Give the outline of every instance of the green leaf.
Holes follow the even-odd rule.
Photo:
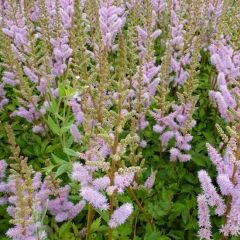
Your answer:
[[[51,154],[53,159],[55,163],[59,165],[62,164],[66,164],[66,161],[58,157],[52,153],[53,154]]]
[[[56,100],[54,99],[51,100],[50,108],[48,108],[48,111],[54,113],[52,114],[56,114],[58,111],[58,104]]]
[[[95,219],[91,225],[91,232],[97,232],[100,226],[101,222],[101,218],[97,218],[96,221]]]
[[[189,209],[187,208],[185,208],[182,213],[182,219],[184,223],[185,224],[186,224],[189,218]]]
[[[69,130],[72,125],[74,121],[73,120],[69,122],[66,122],[64,125],[61,129],[61,133],[65,133],[65,132],[69,131]]]
[[[49,143],[49,141],[45,139],[45,140],[41,142],[41,153],[44,153]]]
[[[55,166],[51,165],[51,166],[46,167],[41,170],[47,174],[47,175],[51,173],[53,170]]]
[[[131,235],[132,229],[132,228],[131,224],[126,223],[121,225],[118,227],[119,234],[122,236],[126,236],[124,237]]]
[[[47,146],[47,147],[45,151],[46,153],[50,153],[54,152],[54,150],[58,149],[56,148],[61,148],[61,144],[60,143],[56,144]]]
[[[77,227],[73,222],[72,224],[72,228],[75,235],[76,236],[80,235],[79,234],[79,231]]]
[[[70,164],[68,163],[61,165],[57,170],[55,177],[56,178],[65,173],[68,172],[69,168],[70,170]]]
[[[103,220],[107,222],[109,221],[109,215],[108,211],[101,211],[96,209],[96,210],[100,215]]]
[[[196,154],[192,156],[192,158],[193,162],[199,166],[204,167],[206,166],[205,162],[206,164],[206,157],[199,153],[196,153]]]
[[[144,240],[160,240],[161,238],[162,237],[160,232],[155,231],[151,233],[146,235],[144,238]]]
[[[63,150],[65,154],[69,155],[70,156],[79,157],[79,153],[73,150],[68,148],[64,148]]]
[[[54,133],[57,135],[60,135],[60,128],[58,126],[51,117],[49,114],[48,119],[48,125],[49,127],[52,131]]]
[[[61,83],[59,83],[58,86],[58,92],[60,97],[64,97],[66,95],[65,90],[65,88],[63,84]]]
[[[66,92],[66,95],[67,97],[72,95],[74,93],[74,89],[70,86],[68,86],[68,87],[65,92]]]
[[[189,182],[193,184],[199,183],[198,182],[195,176],[192,174],[188,172],[185,176],[185,179]]]
[[[71,222],[70,221],[65,223],[60,227],[59,231],[59,235],[61,238],[64,234],[65,235],[66,232],[70,232],[71,224]]]

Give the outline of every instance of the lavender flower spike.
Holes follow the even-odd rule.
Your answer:
[[[197,199],[198,205],[198,214],[200,230],[199,231],[199,235],[200,239],[210,240],[211,238],[211,225],[210,221],[209,210],[207,202],[207,200],[204,194],[200,194]]]
[[[113,212],[113,213],[108,224],[111,228],[115,228],[120,225],[124,223],[132,213],[133,212],[133,208],[132,204],[128,203],[126,203],[124,204]]]
[[[107,198],[104,195],[97,191],[89,187],[83,187],[81,190],[81,195],[83,198],[85,200],[91,204],[94,208],[97,208],[101,210],[107,210],[108,208]]]

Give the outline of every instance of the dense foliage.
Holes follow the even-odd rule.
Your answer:
[[[240,239],[240,120],[239,102],[240,98],[240,23],[239,0],[22,0],[0,0],[0,239],[27,240],[70,240],[85,239],[89,240],[114,239],[155,240]]]

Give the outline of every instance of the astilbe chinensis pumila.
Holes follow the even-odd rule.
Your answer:
[[[6,173],[6,171],[7,165],[5,160],[1,160],[0,163],[0,190],[1,193],[4,193],[3,197],[2,195],[0,198],[0,205],[3,205],[7,203],[7,198],[8,197],[4,196],[8,191],[8,187],[7,184],[4,180]]]
[[[124,194],[127,190],[132,188],[135,181],[136,174],[140,172],[140,168],[135,165],[128,167],[124,164],[120,164],[125,157],[127,150],[133,148],[134,152],[138,147],[139,139],[134,132],[127,135],[125,139],[121,139],[120,135],[126,122],[133,116],[135,120],[134,114],[129,111],[128,106],[129,101],[133,109],[139,110],[134,105],[134,101],[129,100],[129,86],[130,82],[126,76],[126,64],[125,59],[126,55],[125,42],[123,33],[120,33],[117,51],[118,57],[116,72],[112,77],[111,67],[107,60],[107,56],[112,48],[106,47],[106,43],[101,28],[102,21],[101,17],[102,11],[100,14],[96,5],[97,17],[99,12],[99,22],[95,16],[94,21],[99,24],[95,30],[100,36],[96,37],[93,51],[97,66],[97,72],[101,85],[93,80],[92,84],[88,88],[88,92],[83,92],[78,98],[78,103],[75,96],[74,105],[78,104],[80,107],[76,109],[84,112],[84,117],[78,125],[78,129],[72,127],[71,132],[75,140],[81,127],[85,135],[89,135],[90,139],[86,152],[79,152],[79,157],[85,163],[73,163],[72,179],[80,183],[80,195],[88,204],[94,208],[101,210],[108,210],[111,218],[108,225],[113,228],[125,222],[131,213],[133,208],[132,204],[129,203],[119,208],[113,205],[113,199],[116,199],[118,194]],[[139,73],[133,77],[138,81],[146,80],[146,90],[148,95],[147,83],[150,83],[157,74],[157,68],[153,65],[148,65],[144,71],[144,79],[140,79]],[[111,97],[111,85],[106,80],[106,78],[117,78],[118,81],[112,80],[112,85],[118,90]],[[134,120],[133,124],[134,129],[139,129],[139,123]],[[149,184],[146,184],[146,188],[151,188],[154,181],[154,177]],[[150,106],[150,99],[144,102],[146,108]],[[72,107],[75,119],[77,123],[77,112]],[[120,212],[124,213],[121,219],[117,219]],[[91,127],[91,134],[85,132]],[[136,115],[136,120],[140,120],[138,113]],[[103,5],[100,4],[99,9],[102,10]],[[111,41],[110,47],[115,46]],[[136,71],[141,72],[140,66]],[[107,128],[107,135],[103,127]],[[116,110],[111,110],[114,105]],[[98,91],[98,95],[93,94]],[[86,106],[90,107],[87,110]],[[95,117],[94,121],[91,119]]]
[[[203,22],[210,16],[202,13],[204,4],[199,1],[194,3],[188,4],[183,1],[172,1],[170,15],[171,24],[170,29],[171,35],[171,39],[167,44],[167,48],[169,48],[170,59],[166,61],[171,62],[171,68],[168,72],[168,76],[175,81],[173,85],[182,85],[179,89],[178,96],[178,102],[173,104],[168,114],[167,109],[166,97],[158,97],[157,101],[160,102],[160,109],[157,110],[152,114],[157,123],[153,128],[155,132],[160,133],[161,147],[164,149],[172,138],[175,138],[175,146],[170,151],[170,159],[174,161],[178,160],[182,162],[190,160],[191,156],[183,152],[188,151],[192,148],[190,144],[192,137],[189,132],[195,125],[196,121],[192,117],[198,97],[193,95],[197,85],[196,78],[198,73],[197,69],[200,61],[200,56],[199,52],[204,43],[203,42],[208,30],[206,26],[201,24]],[[163,83],[160,82],[160,90],[163,92],[164,86],[169,86],[169,81],[161,75]],[[182,11],[182,8],[189,9],[189,18],[183,18],[184,11]],[[202,25],[200,36],[196,37],[195,32]],[[191,14],[194,14],[195,19],[193,22]],[[193,10],[198,6],[198,11]],[[166,59],[169,58],[166,54]],[[162,83],[163,84],[163,88],[161,88]]]
[[[136,176],[142,173],[138,165],[141,158],[141,147],[146,147],[146,142],[137,135],[149,125],[146,116],[157,92],[157,87],[160,82],[160,69],[164,68],[157,65],[154,48],[154,41],[161,36],[161,31],[158,26],[158,17],[167,6],[165,1],[147,1],[138,3],[134,1],[129,5],[110,0],[105,0],[98,3],[94,1],[92,11],[89,12],[88,1],[80,5],[69,1],[55,1],[37,2],[28,8],[17,4],[6,4],[6,11],[2,14],[10,15],[11,7],[20,13],[11,24],[3,22],[3,31],[11,45],[13,58],[17,59],[12,63],[13,67],[4,72],[3,83],[20,88],[19,107],[11,116],[20,116],[33,124],[33,132],[46,132],[46,126],[41,120],[51,107],[51,100],[59,99],[58,81],[63,80],[66,84],[70,84],[70,79],[65,79],[69,68],[73,68],[80,75],[74,76],[80,86],[83,81],[87,86],[81,86],[80,92],[69,97],[68,105],[72,111],[74,122],[69,128],[74,141],[80,145],[88,138],[90,139],[84,152],[79,153],[82,163],[74,163],[72,178],[80,182],[80,195],[84,200],[95,208],[102,210],[108,210],[112,218],[108,224],[114,228],[123,223],[133,210],[130,203],[119,208],[117,204],[113,205],[114,200],[118,194],[124,194],[126,190],[137,187]],[[191,119],[193,104],[183,102],[182,106],[176,104],[172,107],[174,112],[169,114],[164,123],[169,129],[162,137],[164,144],[174,135],[177,141],[176,148],[171,150],[172,161],[178,159],[182,161],[189,160],[189,155],[185,155],[179,150],[189,150],[191,138],[189,134],[182,135],[182,130],[195,125]],[[126,72],[126,49],[123,30],[127,15],[135,11],[139,6],[144,18],[134,26],[134,31],[138,34],[133,44],[136,51],[135,59],[140,58],[129,76]],[[58,193],[49,203],[48,209],[55,217],[57,221],[63,221],[74,217],[73,210],[78,213],[84,205],[84,201],[75,206],[68,200],[69,188],[66,186],[59,189]],[[81,14],[84,21],[81,27],[84,38],[79,37],[81,47],[72,50],[73,39],[69,39],[74,32],[76,14]],[[41,43],[42,49],[40,53],[40,58],[26,57],[31,51],[35,51],[36,40]],[[116,68],[109,60],[112,50],[117,51],[119,61]],[[124,139],[120,138],[127,121],[131,121],[132,129]],[[152,189],[156,173],[153,173],[143,185],[147,189]],[[79,70],[74,64],[82,53],[88,61],[79,64]],[[122,210],[124,214],[123,219],[115,219]],[[130,151],[130,162],[123,162],[127,157]],[[93,68],[96,72],[89,71],[89,67]],[[37,92],[31,97],[33,91]],[[93,41],[89,41],[89,35]],[[4,89],[2,95],[5,96]],[[100,173],[99,177],[95,176]]]
[[[109,222],[109,226],[112,228],[114,228],[119,225],[124,223],[128,217],[132,214],[133,210],[133,208],[132,204],[128,203],[126,203],[114,211]]]
[[[157,171],[153,171],[155,172],[152,172],[150,176],[148,177],[144,183],[144,187],[147,189],[151,190],[153,188],[156,178]]]
[[[195,110],[196,109],[197,97],[194,93],[197,86],[196,78],[198,73],[197,67],[198,68],[200,60],[200,56],[199,52],[202,44],[201,36],[196,37],[194,32],[190,32],[187,37],[192,40],[189,42],[185,41],[183,35],[179,37],[175,31],[180,31],[180,29],[184,28],[184,23],[179,23],[177,19],[182,19],[180,13],[180,2],[176,1],[173,1],[171,7],[171,13],[172,23],[169,30],[173,33],[173,38],[170,42],[166,43],[166,54],[163,59],[163,63],[171,64],[171,69],[166,69],[165,65],[161,66],[160,75],[160,85],[158,89],[165,94],[164,95],[157,96],[156,100],[159,104],[159,109],[154,109],[152,115],[156,121],[156,125],[153,126],[153,130],[160,135],[160,141],[161,149],[165,150],[170,140],[174,138],[175,139],[175,143],[174,147],[170,149],[170,160],[184,162],[191,160],[191,156],[187,153],[191,148],[190,144],[192,137],[190,133],[191,129],[195,126],[196,122],[192,117]],[[177,101],[169,106],[167,99],[167,91],[163,89],[170,87],[170,81],[166,77],[176,79],[181,72],[186,76],[178,88]],[[183,20],[188,23],[191,29],[198,29],[198,19],[201,18],[200,9],[196,16],[196,20],[192,21],[188,18]],[[173,56],[176,56],[177,59],[185,58],[187,56],[186,68],[183,69],[183,63],[178,63],[178,70],[175,74],[172,68],[177,63]],[[174,49],[175,44],[181,44],[181,49]],[[188,6],[192,13],[194,4]],[[184,53],[188,54],[183,57]],[[180,54],[177,52],[181,50]]]
[[[239,219],[240,216],[237,209],[239,208],[239,181],[238,177],[239,173],[238,162],[239,155],[238,154],[239,142],[239,138],[237,135],[235,126],[232,130],[229,127],[230,137],[225,136],[226,150],[223,156],[212,146],[208,143],[207,146],[208,154],[212,162],[215,166],[217,170],[217,182],[220,193],[218,193],[216,189],[206,171],[202,170],[199,172],[198,176],[203,190],[203,194],[198,197],[203,200],[198,201],[199,209],[199,228],[200,226],[199,234],[201,239],[211,239],[210,237],[211,225],[209,221],[209,211],[207,206],[215,207],[215,214],[219,216],[223,216],[225,220],[221,227],[220,231],[225,237],[230,236],[235,236],[239,235],[240,231],[240,224]],[[206,219],[207,222],[203,223],[203,219]]]
[[[176,139],[175,147],[170,149],[170,155],[171,153],[170,159],[173,161],[179,160],[181,162],[190,161],[190,155],[182,153],[182,151],[188,151],[192,148],[190,144],[192,137],[189,133],[184,134],[182,131],[186,127],[187,119],[191,118],[192,110],[192,106],[189,102],[188,105],[184,105],[180,106],[174,105],[173,108],[174,112],[162,118],[156,113],[152,113],[157,122],[153,129],[156,132],[161,134],[160,141],[161,141],[161,145],[164,149],[172,138]],[[191,128],[195,125],[195,121],[191,120],[189,127]]]
[[[199,227],[200,227],[199,234],[200,238],[205,239],[211,239],[212,234],[211,231],[211,224],[210,219],[209,208],[207,202],[207,200],[204,194],[200,195],[199,195],[197,199],[198,205]]]
[[[156,13],[158,16],[162,14],[161,13],[165,10],[166,10],[167,4],[165,0],[152,0],[153,9]]]
[[[227,24],[225,26],[225,20],[228,24],[228,20],[227,16],[232,13],[232,11],[237,8],[225,6],[221,0],[219,6],[215,6],[215,8],[219,9],[216,14],[216,18],[222,18],[223,20],[219,22],[215,23],[216,36],[208,48],[211,56],[211,64],[215,67],[216,71],[215,76],[215,83],[213,83],[213,89],[210,90],[209,93],[210,100],[214,103],[218,110],[221,116],[225,121],[230,122],[236,118],[231,114],[229,114],[229,110],[239,111],[238,106],[239,85],[237,82],[240,73],[239,68],[240,60],[239,62],[240,57],[238,49],[239,46],[235,47],[235,42],[237,42],[234,37],[229,34],[222,34],[222,28],[231,27],[231,26]],[[240,18],[236,16],[236,22]],[[237,31],[237,28],[233,31]]]
[[[240,233],[239,197],[239,138],[238,134],[239,130],[239,85],[237,81],[239,77],[239,54],[238,50],[234,49],[234,42],[231,46],[231,41],[235,41],[228,34],[224,35],[219,33],[222,27],[223,22],[215,23],[215,27],[216,39],[214,39],[208,48],[211,56],[211,64],[216,68],[215,77],[215,83],[212,90],[209,91],[209,96],[212,102],[217,108],[220,116],[230,125],[226,127],[228,135],[224,133],[224,131],[217,123],[216,127],[223,141],[220,145],[220,150],[215,149],[213,146],[207,143],[208,154],[213,164],[216,168],[217,172],[216,182],[218,186],[218,189],[215,188],[207,172],[202,169],[199,173],[199,179],[203,190],[203,194],[199,195],[200,201],[198,201],[199,211],[199,233],[200,239],[211,239],[211,224],[209,220],[209,213],[208,206],[215,207],[215,214],[224,218],[223,223],[219,231],[224,239],[231,236],[238,236]],[[232,9],[222,5],[221,0],[219,5],[214,6],[219,9],[216,13],[216,18],[224,18],[228,13]]]
[[[209,92],[210,99],[215,103],[217,107],[222,118],[229,122],[230,121],[228,113],[229,109],[233,109],[238,111],[237,101],[237,97],[236,97],[239,93],[239,87],[236,81],[240,75],[239,67],[240,61],[239,62],[240,57],[239,52],[235,51],[231,46],[227,44],[227,39],[222,39],[210,45],[209,49],[211,54],[211,60],[212,64],[216,67],[217,72],[216,89]]]
[[[114,0],[101,0],[99,8],[99,17],[100,29],[103,43],[104,47],[108,50],[111,50],[115,48],[114,44],[114,40],[116,36],[121,30],[125,23],[125,11],[124,6],[116,6]]]
[[[169,42],[171,58],[171,69],[168,74],[173,75],[172,78],[175,82],[174,85],[182,84],[178,96],[178,102],[181,104],[172,104],[171,109],[168,115],[164,103],[167,97],[163,98],[159,97],[161,108],[154,112],[153,115],[157,123],[153,128],[154,131],[161,134],[160,138],[162,147],[164,149],[172,138],[175,138],[175,146],[170,151],[170,159],[174,161],[178,160],[182,162],[190,160],[191,156],[183,152],[189,151],[192,148],[190,144],[192,137],[189,132],[195,125],[196,121],[192,117],[198,97],[193,95],[197,85],[196,78],[198,73],[197,69],[199,64],[200,58],[199,52],[201,47],[206,46],[206,38],[209,31],[209,25],[204,24],[206,21],[213,18],[217,21],[221,14],[222,2],[218,4],[210,3],[209,9],[213,4],[218,10],[215,14],[203,13],[203,9],[206,4],[200,2],[188,5],[186,2],[173,1],[171,7],[171,13],[170,17],[171,21],[171,26],[170,28],[172,40]],[[183,18],[181,14],[184,14],[181,10],[185,3],[185,8],[189,8],[189,18]],[[197,38],[194,31],[196,31],[200,25],[201,27],[201,35]],[[165,81],[164,86],[169,86],[169,80],[163,78],[162,81]],[[216,23],[211,30],[216,32]],[[194,11],[194,9],[198,4],[198,12]],[[196,19],[192,21],[193,14],[193,13]],[[164,87],[159,89],[163,92]],[[220,105],[224,108],[224,104]]]
[[[142,3],[145,7],[141,9],[143,17],[143,24],[134,26],[137,36],[134,43],[134,48],[136,49],[136,53],[139,60],[135,72],[131,78],[129,86],[130,90],[125,102],[129,105],[128,110],[132,111],[136,111],[137,120],[136,127],[136,131],[140,132],[146,128],[150,124],[146,119],[147,112],[148,113],[158,86],[160,80],[159,76],[159,72],[160,68],[156,64],[156,59],[154,55],[154,49],[153,45],[155,40],[161,35],[161,30],[157,26],[157,14],[151,1],[147,1]],[[147,141],[139,139],[139,144],[142,148],[146,147]]]
[[[4,177],[6,165],[4,161],[0,161],[0,178],[1,204],[8,204],[8,211],[14,225],[6,234],[13,239],[43,239],[47,237],[43,229],[42,222],[46,210],[59,222],[72,220],[87,206],[88,215],[86,227],[80,232],[89,237],[95,212],[108,211],[108,238],[112,239],[113,229],[126,222],[134,211],[133,200],[119,201],[122,195],[130,194],[144,215],[146,215],[135,191],[144,189],[148,193],[153,188],[157,172],[153,170],[150,176],[144,181],[142,148],[146,147],[148,140],[144,134],[150,123],[152,117],[156,121],[153,130],[160,135],[161,151],[167,151],[170,140],[175,139],[170,151],[170,161],[189,162],[192,137],[191,130],[197,122],[193,118],[198,98],[195,93],[202,48],[210,49],[212,63],[215,67],[218,75],[217,88],[210,92],[211,100],[217,104],[222,117],[231,122],[238,114],[237,102],[238,102],[239,53],[228,46],[229,36],[217,39],[221,26],[220,22],[227,9],[225,2],[212,0],[208,1],[149,0],[139,1],[107,0],[79,1],[67,0],[21,1],[0,1],[0,44],[1,64],[5,70],[1,73],[0,94],[0,110],[9,112],[13,122],[17,116],[26,119],[24,124],[31,126],[33,133],[38,133],[50,140],[54,137],[60,141],[57,156],[61,148],[67,159],[60,159],[53,154],[50,161],[61,161],[57,166],[47,166],[44,170],[57,171],[56,177],[66,176],[65,180],[74,182],[63,185],[34,171],[20,154],[20,150],[14,141],[9,126],[11,151],[16,164],[10,165],[9,177]],[[225,236],[239,234],[239,217],[237,213],[239,201],[236,162],[236,136],[232,133],[237,130],[232,128],[224,159],[208,144],[209,156],[218,169],[217,182],[220,188],[221,196],[206,172],[201,170],[198,175],[204,192],[198,197],[200,238],[211,239],[211,226],[208,205],[215,208],[216,215],[227,217],[221,230]],[[72,186],[77,193],[78,203],[71,202]],[[224,200],[227,195],[231,197],[230,203],[226,205]],[[230,116],[228,110],[233,111]],[[71,163],[72,156],[75,162]]]
[[[58,222],[62,222],[64,221],[73,219],[75,217],[81,212],[85,205],[85,201],[81,201],[75,205],[68,199],[70,190],[70,188],[67,184],[66,186],[62,187],[57,190],[57,195],[55,198],[48,201],[48,209],[50,213],[54,216],[55,216],[55,220]]]
[[[173,84],[177,85],[181,85],[185,82],[188,77],[188,73],[185,69],[185,66],[189,64],[190,62],[190,53],[184,54],[184,48],[185,42],[184,35],[187,31],[183,29],[185,25],[188,20],[182,18],[181,13],[182,15],[182,4],[186,4],[187,3],[183,2],[176,0],[171,2],[171,17],[170,15],[171,22],[171,39],[170,43],[171,47],[171,69],[174,74],[175,75],[171,78],[173,79],[175,83]]]
[[[8,193],[10,195],[8,198],[8,203],[9,205],[7,209],[9,215],[13,218],[12,222],[15,226],[9,229],[6,234],[13,239],[37,239],[37,235],[39,239],[45,239],[47,234],[43,231],[43,227],[41,222],[43,213],[47,207],[47,202],[50,192],[47,186],[46,182],[41,183],[41,174],[35,174],[32,180],[32,186],[30,186],[24,180],[16,178],[12,175],[9,176],[9,180],[7,184],[9,188]],[[29,187],[33,188],[28,192],[26,191]],[[23,193],[21,190],[17,190],[23,186]],[[32,205],[28,205],[30,201],[32,201]],[[28,210],[26,206],[30,208]],[[18,208],[22,208],[21,210]],[[27,180],[30,181],[30,179]]]
[[[110,196],[115,193],[123,193],[126,188],[131,186],[133,182],[134,178],[134,172],[118,173],[116,171],[113,184],[111,184],[110,178],[106,175],[98,178],[94,177],[94,173],[99,170],[108,173],[110,166],[106,159],[111,153],[110,149],[107,146],[102,139],[96,139],[96,142],[92,142],[91,147],[87,152],[80,154],[80,157],[85,160],[86,164],[84,165],[77,162],[73,164],[72,179],[80,182],[81,186],[80,194],[82,198],[94,207],[94,208],[102,210],[109,210],[109,203],[106,194]]]
[[[38,172],[33,171],[32,167],[27,164],[27,159],[20,155],[20,149],[16,144],[11,125],[7,125],[6,129],[12,154],[12,159],[16,162],[11,165],[10,175],[4,180],[7,165],[5,161],[1,160],[1,176],[0,192],[4,195],[1,198],[1,204],[8,204],[7,211],[12,218],[11,222],[14,226],[7,231],[7,236],[14,240],[33,239],[46,239],[47,236],[44,230],[44,226],[42,224],[42,219],[47,209],[54,216],[57,222],[60,222],[72,219],[81,212],[85,205],[85,201],[80,201],[79,203],[75,204],[68,200],[70,188],[68,185],[61,187],[54,183],[50,176],[42,180],[42,174]]]
[[[69,104],[70,108],[71,107],[74,117],[75,121],[77,126],[82,123],[84,122],[84,114],[82,110],[81,99],[81,97],[75,96],[74,96],[70,99]]]
[[[54,98],[58,97],[57,81],[57,77],[62,76],[66,69],[69,59],[72,54],[72,50],[69,46],[69,35],[73,11],[73,1],[63,0],[59,2],[59,10],[55,1],[43,3],[37,2],[30,6],[6,1],[4,4],[3,14],[3,20],[1,24],[2,30],[1,34],[5,34],[8,38],[1,36],[7,40],[10,44],[9,49],[3,48],[9,56],[5,61],[12,63],[6,68],[10,68],[2,74],[4,74],[1,85],[1,106],[6,105],[9,101],[5,96],[5,86],[8,85],[19,88],[18,95],[18,100],[19,106],[17,110],[13,112],[11,116],[19,116],[24,118],[33,124],[33,131],[37,133],[42,133],[46,131],[46,127],[42,120],[43,114],[44,116],[49,105],[49,97]],[[45,42],[46,32],[51,30],[52,31],[49,37],[49,42]],[[41,51],[37,46],[37,41],[41,41],[42,47]],[[37,54],[29,56],[31,51]],[[33,23],[38,20],[39,26]],[[16,11],[15,18],[11,15]],[[52,46],[51,52],[48,47]],[[46,25],[46,19],[49,26]],[[8,54],[10,49],[11,55]],[[45,58],[43,61],[43,54]]]
[[[16,162],[11,165],[11,172],[5,185],[4,189],[0,189],[7,195],[7,201],[9,205],[7,209],[8,214],[12,217],[11,222],[14,226],[7,231],[6,235],[12,239],[16,240],[31,239],[46,239],[46,234],[42,227],[41,218],[45,208],[47,207],[46,205],[49,193],[46,183],[42,183],[41,178],[41,174],[33,172],[32,168],[28,166],[27,162],[27,158],[20,155],[20,149],[16,144],[14,135],[12,129],[10,125],[6,125],[6,129],[7,133],[12,156],[10,157]]]
[[[202,5],[207,9],[207,14],[205,18],[203,23],[207,29],[207,31],[204,37],[204,43],[207,48],[210,43],[211,39],[214,39],[218,31],[218,25],[221,24],[222,20],[221,18],[224,13],[224,8],[228,8],[229,7],[226,3],[225,5],[223,0],[219,1],[212,0]]]

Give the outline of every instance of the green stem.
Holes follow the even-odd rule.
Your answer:
[[[109,227],[108,232],[108,240],[112,240],[112,228]]]
[[[152,228],[153,220],[154,219],[150,219],[152,218],[147,214],[139,200],[134,191],[130,188],[128,188],[128,191],[133,198],[141,212],[144,214],[147,221]]]
[[[87,223],[86,239],[87,240],[89,239],[89,236],[91,232],[91,226],[94,216],[94,210],[93,208],[89,203],[88,208]]]
[[[162,160],[163,156],[163,149],[161,141],[160,142],[160,150],[159,148],[160,152],[160,162]]]

